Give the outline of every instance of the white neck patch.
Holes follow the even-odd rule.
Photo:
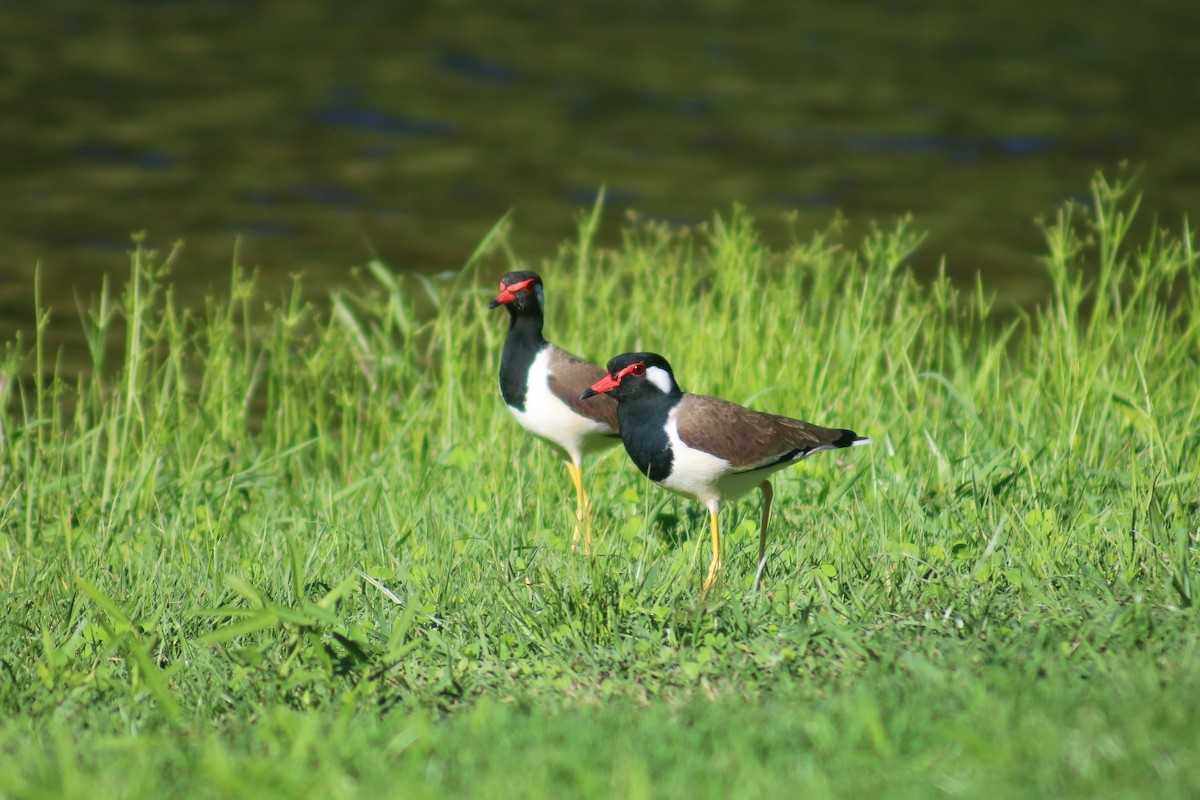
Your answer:
[[[665,370],[656,366],[649,366],[646,371],[646,378],[649,380],[665,394],[671,394],[675,387],[674,381],[671,375]]]

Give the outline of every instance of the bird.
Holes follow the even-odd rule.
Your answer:
[[[632,352],[616,356],[607,363],[607,373],[581,394],[582,399],[604,394],[616,399],[621,439],[630,458],[646,477],[670,490],[696,498],[709,509],[713,553],[701,595],[706,596],[716,582],[722,566],[718,512],[722,503],[735,501],[758,486],[763,496],[755,587],[760,590],[766,562],[765,543],[774,490],[768,476],[816,452],[869,444],[872,440],[847,429],[827,428],[793,418],[755,411],[722,399],[682,392],[668,361],[658,353]]]
[[[617,403],[610,397],[582,397],[583,390],[605,375],[604,369],[549,342],[543,336],[544,312],[544,291],[542,278],[532,271],[511,271],[501,277],[499,294],[489,303],[489,309],[505,306],[510,317],[499,368],[500,393],[509,411],[526,430],[553,445],[566,456],[568,470],[576,491],[577,507],[572,549],[576,549],[582,532],[585,552],[590,555],[592,545],[591,504],[582,483],[582,465],[586,454],[619,442]]]

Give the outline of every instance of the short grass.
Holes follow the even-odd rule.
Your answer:
[[[1200,525],[1200,274],[1189,231],[1126,241],[1137,200],[1098,177],[1091,205],[1064,208],[1045,226],[1052,295],[1036,309],[997,309],[984,288],[914,280],[904,266],[920,237],[903,223],[847,244],[836,226],[769,251],[738,212],[691,232],[630,224],[618,250],[591,248],[596,215],[581,220],[579,239],[545,265],[551,338],[598,361],[637,347],[667,354],[685,388],[860,431],[876,445],[814,457],[777,480],[767,591],[752,592],[757,504],[750,498],[727,511],[725,581],[706,601],[697,600],[708,547],[700,508],[648,484],[616,449],[585,470],[597,513],[595,558],[570,553],[573,499],[567,474],[548,447],[527,437],[501,407],[494,379],[506,320],[485,310],[500,273],[517,263],[498,225],[459,275],[423,280],[371,264],[358,285],[313,306],[296,294],[267,303],[237,270],[227,299],[191,304],[171,292],[162,257],[137,249],[126,288],[95,298],[82,315],[93,367],[71,378],[37,337],[9,346],[0,373],[0,796],[11,797],[931,797],[1193,797],[1200,793],[1200,631],[1195,612]]]

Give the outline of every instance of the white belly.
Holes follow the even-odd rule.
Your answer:
[[[578,414],[551,392],[549,385],[549,361],[551,348],[545,347],[536,357],[529,372],[524,411],[508,406],[511,413],[526,430],[560,447],[574,463],[579,464],[585,451],[606,443],[615,443],[620,440],[615,437],[603,437],[610,432],[607,425]]]

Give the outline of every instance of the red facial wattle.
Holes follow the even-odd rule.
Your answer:
[[[527,279],[527,280],[505,286],[504,282],[500,284],[500,294],[495,298],[494,302],[502,305],[514,302],[517,298],[516,292],[520,291],[527,288],[534,283],[534,279]]]
[[[602,394],[610,392],[621,384],[624,378],[629,375],[640,377],[645,374],[645,365],[641,363],[637,363],[628,366],[621,370],[616,376],[606,375],[596,382],[590,387],[590,391],[597,394]]]
[[[631,374],[638,378],[644,375],[646,368],[644,363],[639,362],[629,365],[620,371],[617,376],[618,381],[626,376]]]
[[[620,385],[620,377],[615,378],[609,375],[606,375],[594,383],[590,388],[593,393],[600,394],[608,393]]]

